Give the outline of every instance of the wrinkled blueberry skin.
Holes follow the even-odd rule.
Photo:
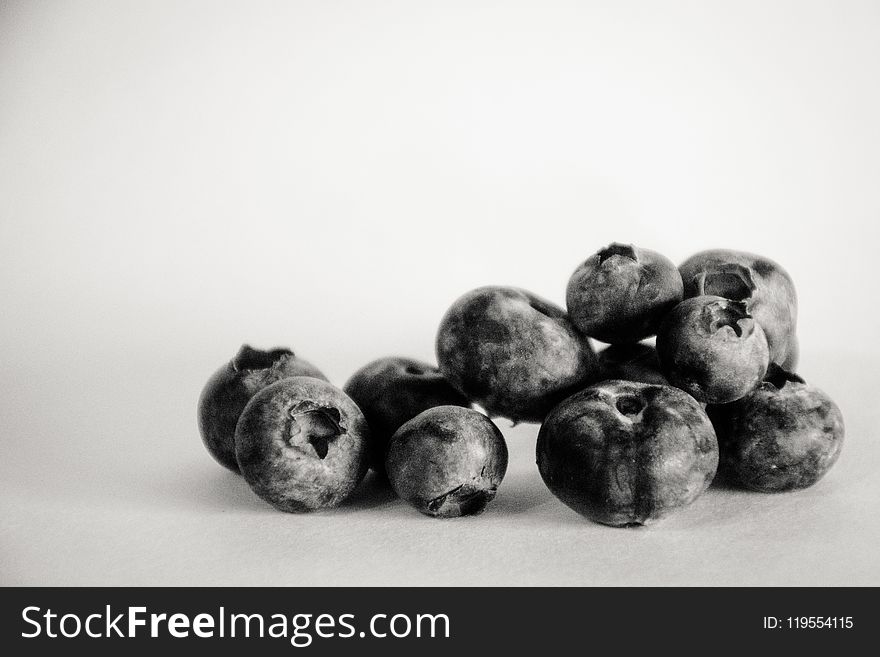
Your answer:
[[[671,261],[657,252],[628,245],[614,243],[590,257],[577,268],[569,280],[566,295],[567,309],[572,322],[583,334],[601,341],[614,344],[632,343],[654,335],[664,315],[683,299],[683,283],[678,270]]]
[[[469,407],[469,401],[449,384],[437,367],[421,361],[402,357],[386,357],[374,361],[361,368],[348,380],[343,389],[357,404],[365,416],[371,431],[371,466],[377,472],[384,475],[385,454],[392,435],[403,424],[429,408],[446,405]]]
[[[363,415],[355,403],[339,389],[324,381],[309,377],[294,377],[278,381],[256,393],[246,406],[237,425],[235,436],[236,456],[240,471],[251,488],[258,496],[283,512],[296,512],[335,507],[352,493],[368,469],[369,428]]]
[[[573,392],[596,379],[598,372],[597,360],[588,339],[576,330],[562,309],[528,292],[516,288],[489,286],[471,291],[455,301],[442,319],[437,335],[436,348],[440,371],[452,385],[469,399],[481,405],[492,416],[506,417],[514,421],[539,422],[554,405]]]
[[[281,379],[294,376],[309,376],[327,381],[325,375],[307,361],[297,356],[290,349],[280,348],[264,351],[243,345],[234,358],[216,371],[210,378],[202,390],[198,404],[198,424],[204,445],[216,461],[233,472],[240,472],[235,458],[234,435],[237,422],[247,402],[261,389]]]
[[[692,502],[709,486],[716,472],[718,461],[718,445],[713,427],[703,408],[688,394],[670,386],[616,380],[603,382],[585,389],[562,402],[547,417],[539,432],[536,451],[538,468],[544,481],[553,494],[569,507],[593,521],[612,526],[625,526],[649,524]]]
[[[392,438],[386,457],[386,468],[390,482],[397,495],[426,515],[437,517],[452,517],[480,514],[494,497],[507,469],[508,451],[501,432],[489,418],[474,410],[456,406],[440,406],[426,410],[399,428]]]
[[[599,361],[603,379],[617,379],[652,384],[669,385],[668,379],[663,375],[658,355],[655,348],[648,344],[642,343],[611,345],[599,351],[597,355]]]
[[[769,349],[762,327],[748,314],[743,303],[715,296],[701,296],[684,300],[664,319],[657,336],[657,350],[663,372],[671,384],[684,390],[701,402],[718,404],[731,402],[744,396],[753,390],[761,383],[769,364]]]
[[[844,423],[840,409],[826,394],[797,376],[775,367],[758,389],[734,403],[710,407],[709,411],[718,436],[721,453],[720,469],[728,480],[744,488],[762,492],[780,492],[806,488],[814,484],[825,475],[838,459],[844,440]]]
[[[795,337],[797,318],[797,297],[793,281],[787,272],[776,262],[758,255],[734,250],[714,249],[700,252],[687,259],[679,268],[684,285],[684,297],[689,298],[702,295],[714,295],[745,302],[748,312],[760,324],[766,335],[769,347],[771,362],[792,366],[796,361],[796,353],[791,361],[792,351],[796,351]]]

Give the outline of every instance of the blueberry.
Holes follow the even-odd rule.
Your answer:
[[[437,517],[449,517],[479,514],[493,498],[506,472],[508,460],[507,448],[501,433],[491,420],[477,411],[457,406],[440,406],[426,410],[399,428],[392,438],[386,457],[386,468],[391,485],[399,496],[424,514]]]
[[[371,433],[371,467],[380,474],[384,474],[385,453],[391,437],[400,426],[420,413],[435,406],[448,405],[469,406],[468,400],[448,383],[437,367],[417,360],[401,357],[386,357],[374,361],[357,370],[342,389],[355,401],[366,417]]]
[[[760,325],[750,316],[744,303],[716,296],[700,296],[684,300],[664,319],[657,336],[657,350],[663,371],[670,383],[688,392],[701,402],[712,403],[726,403],[743,397],[759,385],[769,365],[769,352],[766,338]]]
[[[278,381],[256,393],[242,412],[235,434],[236,457],[242,474],[254,492],[260,497],[282,511],[296,512],[337,506],[352,493],[368,469],[369,427],[359,408],[345,393],[325,381],[308,377],[294,377]]]
[[[709,486],[715,474],[718,462],[718,445],[711,422],[698,402],[686,393],[670,386],[611,380],[587,388],[562,402],[548,415],[539,432],[536,450],[538,468],[544,481],[553,494],[569,507],[593,521],[614,526],[648,524],[693,501]]]
[[[615,344],[632,343],[654,335],[664,315],[682,300],[683,288],[681,274],[669,259],[654,251],[623,244],[614,243],[590,257],[577,268],[569,280],[566,296],[567,309],[572,322],[584,334],[601,341]]]
[[[598,376],[598,365],[589,340],[575,329],[562,309],[528,292],[514,288],[490,286],[473,290],[455,301],[444,316],[437,334],[437,356],[440,370],[450,383],[468,398],[484,407],[490,415],[506,417],[515,421],[540,421],[554,405]]]
[[[198,404],[198,422],[202,440],[209,453],[222,465],[238,474],[239,470],[235,457],[234,436],[236,425],[243,409],[254,394],[263,388],[281,379],[294,376],[309,376],[325,380],[325,376],[315,367],[286,348],[278,348],[265,351],[243,345],[233,359],[218,369],[210,378],[202,390]]]
[[[810,487],[823,477],[838,459],[844,441],[844,422],[839,408],[826,394],[796,375],[774,365],[760,386],[747,396],[733,403],[709,408],[716,429],[721,450],[721,468],[730,480],[746,488],[763,492],[779,492]]]

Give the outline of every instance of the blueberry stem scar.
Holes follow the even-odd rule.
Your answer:
[[[238,372],[248,370],[256,370],[265,369],[270,367],[280,360],[295,355],[291,350],[282,348],[265,351],[252,348],[248,345],[243,345],[232,360],[231,363],[233,371]]]
[[[629,417],[637,415],[644,409],[645,403],[638,397],[629,395],[618,397],[616,404],[616,409],[622,414]]]
[[[338,409],[331,407],[320,407],[308,402],[303,402],[290,410],[291,421],[290,426],[290,440],[292,445],[295,437],[303,434],[305,439],[313,448],[320,459],[324,459],[327,455],[330,441],[347,431],[342,424],[340,413]]]
[[[599,260],[599,264],[603,263],[612,256],[616,255],[625,257],[637,262],[638,260],[633,246],[619,243],[613,243],[598,252]]]
[[[736,301],[745,301],[751,298],[756,286],[750,272],[747,268],[737,265],[730,265],[711,271],[705,271],[698,274],[695,280],[698,292],[702,295],[719,296]]]
[[[746,319],[750,319],[751,317],[744,303],[737,301],[730,301],[726,302],[720,301],[706,306],[704,318],[707,330],[711,333],[715,333],[723,327],[728,326],[733,329],[737,337],[742,337],[744,333],[744,328],[740,321]]]

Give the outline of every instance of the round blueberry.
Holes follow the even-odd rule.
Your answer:
[[[294,377],[281,380],[261,390],[248,402],[237,425],[235,436],[236,457],[242,474],[257,495],[280,510],[292,512],[335,507],[351,494],[368,469],[369,427],[359,408],[344,392],[324,381],[307,377]]]
[[[686,393],[670,386],[611,380],[587,388],[562,402],[548,416],[540,429],[536,448],[538,468],[544,481],[553,494],[569,507],[596,522],[616,526],[648,524],[692,502],[709,486],[715,474],[718,462],[718,445],[712,425],[700,404]]]
[[[477,411],[457,406],[438,406],[425,411],[400,427],[391,440],[386,457],[386,468],[391,485],[399,496],[424,514],[437,517],[449,517],[479,514],[493,498],[506,472],[508,460],[507,448],[501,433],[491,420]]]
[[[576,269],[568,283],[566,297],[567,309],[572,322],[584,334],[603,342],[621,344],[636,342],[655,334],[664,315],[682,300],[683,292],[682,280],[678,270],[671,261],[657,252],[624,244],[613,243],[589,258]]]
[[[663,371],[670,383],[688,392],[698,400],[707,403],[726,403],[741,398],[759,385],[769,365],[768,345],[762,328],[748,313],[744,303],[715,296],[701,296],[684,300],[664,319],[657,336],[657,350]]]

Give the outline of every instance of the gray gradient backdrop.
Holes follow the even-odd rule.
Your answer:
[[[132,2],[0,2],[0,441],[0,584],[880,584],[878,374],[877,248],[880,205],[880,4],[874,1],[514,2]],[[297,516],[274,512],[205,454],[196,430],[195,404],[204,379],[245,341],[261,346],[289,345],[323,368],[338,385],[368,359],[392,353],[432,359],[435,326],[454,297],[483,283],[515,284],[562,303],[567,278],[580,260],[611,241],[630,241],[680,260],[702,247],[727,246],[757,251],[783,263],[800,291],[801,373],[837,399],[846,416],[848,440],[836,469],[811,490],[775,497],[713,489],[690,508],[648,530],[615,530],[585,522],[545,491],[533,462],[536,426],[502,427],[509,442],[512,466],[494,504],[480,517],[445,522],[429,519],[367,485],[350,504],[334,512]]]

